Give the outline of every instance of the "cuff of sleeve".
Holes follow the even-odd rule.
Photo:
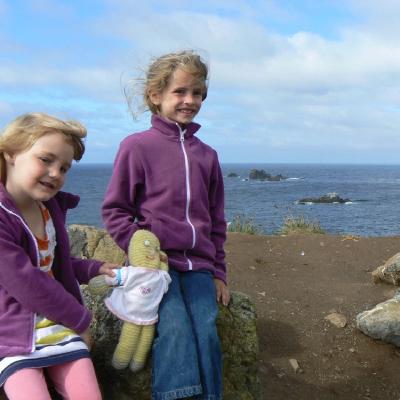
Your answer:
[[[99,270],[101,266],[103,263],[102,261],[94,260],[90,260],[93,262],[90,264],[89,271],[89,280],[94,277],[98,275],[99,275]]]
[[[222,281],[226,284],[227,284],[226,279],[226,273],[220,270],[215,270],[214,275],[214,276],[216,279],[220,279]]]
[[[108,286],[123,286],[125,283],[127,278],[128,272],[128,267],[123,267],[119,268],[113,269],[114,274],[116,275],[112,277],[106,275],[105,277],[105,281]]]
[[[90,325],[91,320],[92,316],[90,312],[86,308],[84,314],[78,324],[73,328],[75,332],[79,334],[85,331]]]

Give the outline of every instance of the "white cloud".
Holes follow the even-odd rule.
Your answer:
[[[142,54],[156,56],[164,52],[181,48],[205,49],[209,56],[212,68],[211,73],[213,79],[220,86],[234,85],[249,88],[262,86],[287,90],[329,90],[334,87],[363,85],[378,77],[392,79],[392,74],[397,74],[400,66],[400,47],[397,42],[390,42],[367,31],[345,29],[340,40],[327,40],[317,34],[306,32],[299,32],[289,37],[272,33],[255,20],[243,20],[215,15],[182,11],[159,14],[142,9],[136,10],[136,14],[112,14],[107,17],[109,33],[130,42],[132,47]],[[100,25],[104,29],[106,21],[101,21]]]
[[[398,21],[400,13],[400,3],[396,0],[382,0],[378,1],[374,0],[351,0],[350,2],[356,13],[364,17],[365,21],[360,23],[356,28],[359,29],[363,29],[372,32],[376,35],[393,41],[397,40],[394,35],[400,33],[400,27]]]
[[[31,55],[30,62],[3,61],[0,65],[0,85],[23,95],[26,88],[38,93],[59,93],[60,99],[51,98],[61,112],[63,95],[66,109],[88,124],[97,137],[94,147],[114,142],[136,126],[127,122],[124,101],[120,86],[121,76],[135,77],[138,69],[146,67],[150,57],[183,48],[194,48],[204,52],[211,65],[210,94],[199,117],[205,128],[201,133],[211,145],[217,146],[224,159],[249,153],[256,147],[260,154],[276,151],[295,153],[293,149],[342,148],[349,152],[354,150],[400,148],[400,140],[397,130],[400,120],[399,108],[400,92],[400,45],[397,40],[400,30],[396,17],[400,14],[400,3],[393,1],[352,0],[351,5],[359,17],[350,25],[338,27],[340,34],[333,39],[319,33],[304,30],[289,34],[272,31],[263,20],[263,15],[270,12],[278,21],[289,21],[297,17],[274,1],[257,2],[251,6],[247,2],[222,0],[218,5],[210,0],[201,3],[176,0],[161,6],[159,2],[109,0],[107,14],[86,23],[93,46],[81,47],[79,43],[55,53],[43,48],[30,50],[26,45],[9,41],[8,54],[13,54],[11,49],[24,48],[23,54]],[[55,1],[42,0],[29,2],[37,12],[71,12]],[[88,50],[94,53],[85,54],[85,63],[79,56]],[[66,63],[56,62],[63,54]],[[328,156],[340,158],[339,151]]]
[[[388,43],[369,36],[362,35],[347,37],[341,42],[327,41],[320,37],[306,33],[298,33],[291,37],[281,38],[279,47],[280,51],[272,55],[260,53],[256,60],[247,58],[241,61],[232,62],[228,60],[218,59],[214,64],[214,75],[218,82],[222,82],[226,85],[235,82],[241,87],[260,87],[296,91],[300,90],[309,91],[327,91],[342,87],[367,86],[378,81],[393,81],[393,77],[400,77],[400,45]]]
[[[115,68],[95,67],[81,67],[69,68],[66,70],[39,64],[29,65],[20,65],[13,63],[0,65],[0,85],[16,88],[36,87],[42,91],[47,87],[64,87],[64,92],[77,93],[92,96],[101,96],[100,99],[107,99],[110,101],[120,101],[122,97],[120,87],[120,81],[121,71]]]

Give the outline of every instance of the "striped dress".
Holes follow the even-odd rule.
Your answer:
[[[43,316],[37,314],[35,317],[35,330],[33,351],[27,355],[7,357],[0,359],[0,386],[2,386],[8,377],[18,370],[25,368],[39,368],[52,366],[72,361],[85,357],[90,357],[88,348],[79,335],[77,335],[74,331],[54,322],[49,320]],[[56,244],[56,235],[53,223],[49,212],[43,204],[40,204],[43,218],[45,223],[46,239],[36,238],[40,256],[40,269],[54,279],[52,271],[52,266]]]

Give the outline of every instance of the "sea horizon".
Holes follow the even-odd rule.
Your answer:
[[[278,234],[287,217],[302,217],[311,222],[318,223],[326,233],[343,235],[350,234],[361,236],[400,236],[400,210],[398,206],[400,195],[400,164],[288,163],[231,163],[220,163],[224,175],[225,195],[225,213],[227,221],[232,221],[235,216],[241,216],[255,225],[264,234]],[[65,190],[78,194],[82,198],[79,207],[71,212],[67,219],[67,223],[78,223],[103,227],[100,214],[101,205],[112,170],[113,163],[81,163],[74,166],[68,174]],[[306,205],[296,204],[301,198],[319,197],[332,192],[351,200],[348,204],[310,204]],[[273,175],[281,174],[289,179],[276,182],[249,180],[248,176],[251,169],[262,169]],[[233,173],[236,177],[227,177]]]
[[[371,163],[363,162],[327,162],[264,162],[260,161],[248,162],[220,162],[221,166],[224,165],[278,165],[336,165],[340,165],[347,166],[345,165],[354,166],[400,166],[400,162],[398,163],[391,163],[375,162]],[[114,162],[91,162],[79,161],[81,162],[74,163],[73,166],[74,167],[81,165],[82,166],[112,166]]]

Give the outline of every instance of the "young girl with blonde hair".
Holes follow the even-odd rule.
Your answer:
[[[91,260],[83,260],[70,256],[68,235],[65,227],[66,211],[77,206],[80,197],[60,191],[73,160],[80,160],[85,149],[83,140],[87,130],[79,123],[72,121],[65,122],[43,113],[30,113],[18,117],[5,128],[0,137],[0,373],[0,386],[4,385],[6,396],[12,400],[51,400],[44,374],[45,369],[56,390],[66,399],[102,399],[89,353],[91,342],[89,327],[91,316],[83,304],[78,283],[85,283],[98,274],[114,275],[112,269],[117,265]]]
[[[226,235],[226,223],[224,217],[224,197],[223,180],[216,151],[194,136],[201,127],[193,121],[207,95],[208,68],[199,55],[191,51],[166,54],[154,60],[148,69],[143,92],[145,102],[152,115],[150,129],[127,137],[122,142],[115,160],[114,169],[103,204],[103,219],[106,227],[119,246],[126,251],[133,233],[138,229],[149,229],[160,239],[161,249],[167,253],[172,282],[160,305],[159,317],[153,349],[153,365],[152,398],[156,400],[187,398],[218,400],[222,398],[221,370],[221,350],[216,328],[217,300],[227,306],[229,299],[229,292],[226,285],[226,272],[224,246]]]

